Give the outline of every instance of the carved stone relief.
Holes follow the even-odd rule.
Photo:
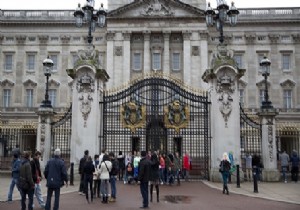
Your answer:
[[[228,124],[228,119],[231,113],[232,109],[232,104],[233,100],[232,95],[233,94],[235,90],[234,83],[233,79],[229,76],[227,72],[226,71],[223,75],[218,77],[217,80],[216,92],[219,94],[218,99],[220,103],[219,109],[224,119],[225,123],[225,127],[228,127],[227,122]]]
[[[164,2],[163,4],[161,0],[151,0],[143,11],[141,11],[141,15],[148,16],[170,16],[174,15],[174,13],[169,6]]]
[[[122,50],[123,52],[122,46],[115,46],[114,52],[115,56],[122,56]]]
[[[77,90],[79,94],[79,96],[78,98],[80,102],[80,110],[82,114],[84,121],[84,127],[88,126],[87,125],[86,122],[91,111],[91,103],[93,100],[93,96],[92,98],[91,93],[95,91],[95,82],[93,78],[87,73],[85,73],[78,79],[77,86]]]

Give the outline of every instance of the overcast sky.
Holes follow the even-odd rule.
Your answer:
[[[69,9],[71,10],[76,8],[78,3],[84,4],[87,0],[0,0],[0,9],[4,10],[11,9],[33,9],[31,10],[40,9],[44,9],[48,10],[57,9],[57,10],[64,9]],[[234,0],[236,8],[249,8],[270,7],[300,7],[300,0],[244,0]],[[107,8],[107,0],[95,0],[95,8],[99,8],[101,3],[104,3],[104,7]],[[216,0],[210,0],[213,9],[216,5]],[[232,0],[227,0],[227,3],[230,4]],[[111,0],[109,1],[115,1]]]

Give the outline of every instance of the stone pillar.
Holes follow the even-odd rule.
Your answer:
[[[75,163],[76,167],[79,163],[80,158],[83,156],[85,150],[89,150],[91,156],[100,153],[100,144],[101,124],[103,120],[102,109],[100,105],[104,89],[104,85],[108,80],[109,77],[104,69],[99,69],[98,56],[98,51],[88,49],[87,51],[79,52],[80,56],[79,57],[78,66],[75,65],[74,69],[68,69],[68,75],[73,78],[72,109],[72,123],[71,146],[71,156],[70,161]]]
[[[107,58],[106,56],[107,63],[106,65],[108,74],[113,78],[115,74],[114,73],[114,36],[115,36],[114,32],[108,32],[107,35],[106,40],[107,38]],[[107,88],[110,89],[113,87],[113,80],[110,80],[112,81],[107,83]]]
[[[130,81],[130,64],[131,56],[130,45],[130,41],[131,33],[126,32],[124,33],[123,34],[123,46],[124,50],[123,57],[123,77],[122,77],[120,85]]]
[[[208,40],[207,42],[208,37],[208,33],[203,31],[201,31],[200,34],[200,54],[201,60],[200,67],[201,75],[203,75],[205,70],[209,65],[208,64]],[[209,89],[208,84],[202,83],[201,84],[201,88],[205,89]]]
[[[40,107],[37,113],[39,116],[39,121],[38,128],[37,132],[36,149],[37,150],[41,152],[41,166],[43,169],[49,159],[51,154],[51,125],[52,117],[54,114],[53,108],[41,107]]]
[[[191,84],[191,49],[191,42],[190,38],[191,36],[191,32],[187,31],[183,32],[183,39],[184,37],[183,46],[183,59],[184,65],[183,70],[184,74],[183,79],[184,83],[189,85],[190,84]]]
[[[165,31],[163,32],[164,40],[164,45],[163,62],[163,71],[166,75],[170,74],[170,36],[171,32],[169,31]]]
[[[150,33],[151,32],[147,31],[142,32],[144,33],[144,65],[143,70],[144,68],[144,73],[149,73],[151,69],[151,61],[150,44]]]
[[[240,164],[240,112],[239,103],[238,80],[244,74],[244,70],[238,69],[233,65],[234,61],[231,53],[230,55],[226,49],[220,49],[214,54],[214,58],[212,62],[212,69],[207,69],[202,77],[204,81],[208,83],[211,100],[211,112],[210,116],[211,120],[211,130],[212,134],[211,147],[211,164],[210,177],[212,181],[221,181],[221,176],[218,170],[219,168],[220,161],[224,152],[233,153],[234,165]]]
[[[276,134],[275,117],[278,113],[272,108],[273,109],[264,109],[259,113],[257,114],[261,117],[262,131],[262,159],[264,167],[262,171],[263,181],[279,181],[280,177],[280,174],[277,168],[277,163],[276,138]]]

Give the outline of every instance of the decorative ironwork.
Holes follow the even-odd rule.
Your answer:
[[[240,130],[241,156],[243,161],[247,154],[262,156],[262,133],[261,124],[258,123],[253,120],[246,114],[242,108],[241,106],[240,109]]]
[[[124,154],[129,152],[145,150],[159,150],[163,153],[174,153],[178,150],[181,155],[188,150],[193,161],[193,169],[191,172],[192,177],[196,179],[209,179],[209,173],[210,145],[211,138],[210,133],[210,124],[209,111],[210,103],[208,97],[207,92],[193,90],[183,85],[182,81],[168,77],[162,74],[157,73],[155,74],[148,74],[141,78],[135,78],[127,85],[113,90],[104,92],[103,99],[99,106],[103,109],[103,127],[100,136],[100,149],[105,148],[109,151],[117,152],[122,150]],[[166,113],[165,108],[172,104],[177,96],[180,104],[184,106],[184,115],[188,123],[178,131],[168,128],[165,118]],[[183,116],[178,116],[176,112],[176,117],[169,119],[175,123],[185,123]],[[144,125],[136,127],[138,122]]]
[[[188,106],[183,104],[179,99],[179,95],[175,95],[175,97],[173,101],[167,106],[165,107],[164,112],[164,120],[166,128],[170,128],[175,129],[176,132],[179,133],[179,130],[188,126],[189,118],[190,120],[189,110]]]
[[[70,157],[71,145],[70,147],[71,139],[71,133],[72,123],[71,125],[72,119],[72,104],[62,118],[55,122],[51,122],[51,152],[53,155],[55,148],[60,148],[61,152],[61,156],[64,160],[66,163],[68,167],[70,162]]]
[[[131,100],[127,103],[121,106],[121,120],[125,128],[129,128],[133,134],[135,132],[137,128],[141,128],[145,126],[146,115],[145,110],[146,112],[145,106],[140,105],[140,103],[135,98],[131,98]]]

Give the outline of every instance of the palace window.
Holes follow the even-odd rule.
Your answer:
[[[172,70],[176,71],[180,70],[181,61],[180,57],[180,53],[176,52],[175,51],[172,55]]]
[[[283,53],[282,56],[282,69],[285,70],[290,70],[291,68],[291,54],[289,53]]]
[[[50,58],[53,62],[53,71],[57,71],[58,69],[58,54],[50,54],[49,58],[50,56]]]
[[[35,69],[35,61],[36,57],[35,54],[34,54],[31,53],[27,54],[27,70],[34,71]]]
[[[283,105],[285,109],[291,109],[292,107],[292,90],[290,89],[285,89],[287,90],[283,90]]]
[[[13,67],[13,54],[5,54],[4,69],[6,71],[12,71]]]
[[[134,52],[133,55],[133,70],[136,70],[137,71],[142,69],[142,57],[140,52]]]
[[[11,89],[4,89],[3,92],[3,107],[10,107],[11,103]]]
[[[55,89],[49,89],[48,93],[49,97],[50,102],[51,100],[51,104],[54,108],[56,106],[57,92],[57,90]]]
[[[243,55],[241,54],[235,54],[234,57],[233,57],[236,63],[238,68],[242,68],[243,66],[243,61],[242,63]]]
[[[33,89],[26,89],[26,107],[33,107],[33,96],[34,98],[33,93]]]
[[[161,53],[158,52],[154,52],[152,55],[152,69],[155,70],[161,70]]]

